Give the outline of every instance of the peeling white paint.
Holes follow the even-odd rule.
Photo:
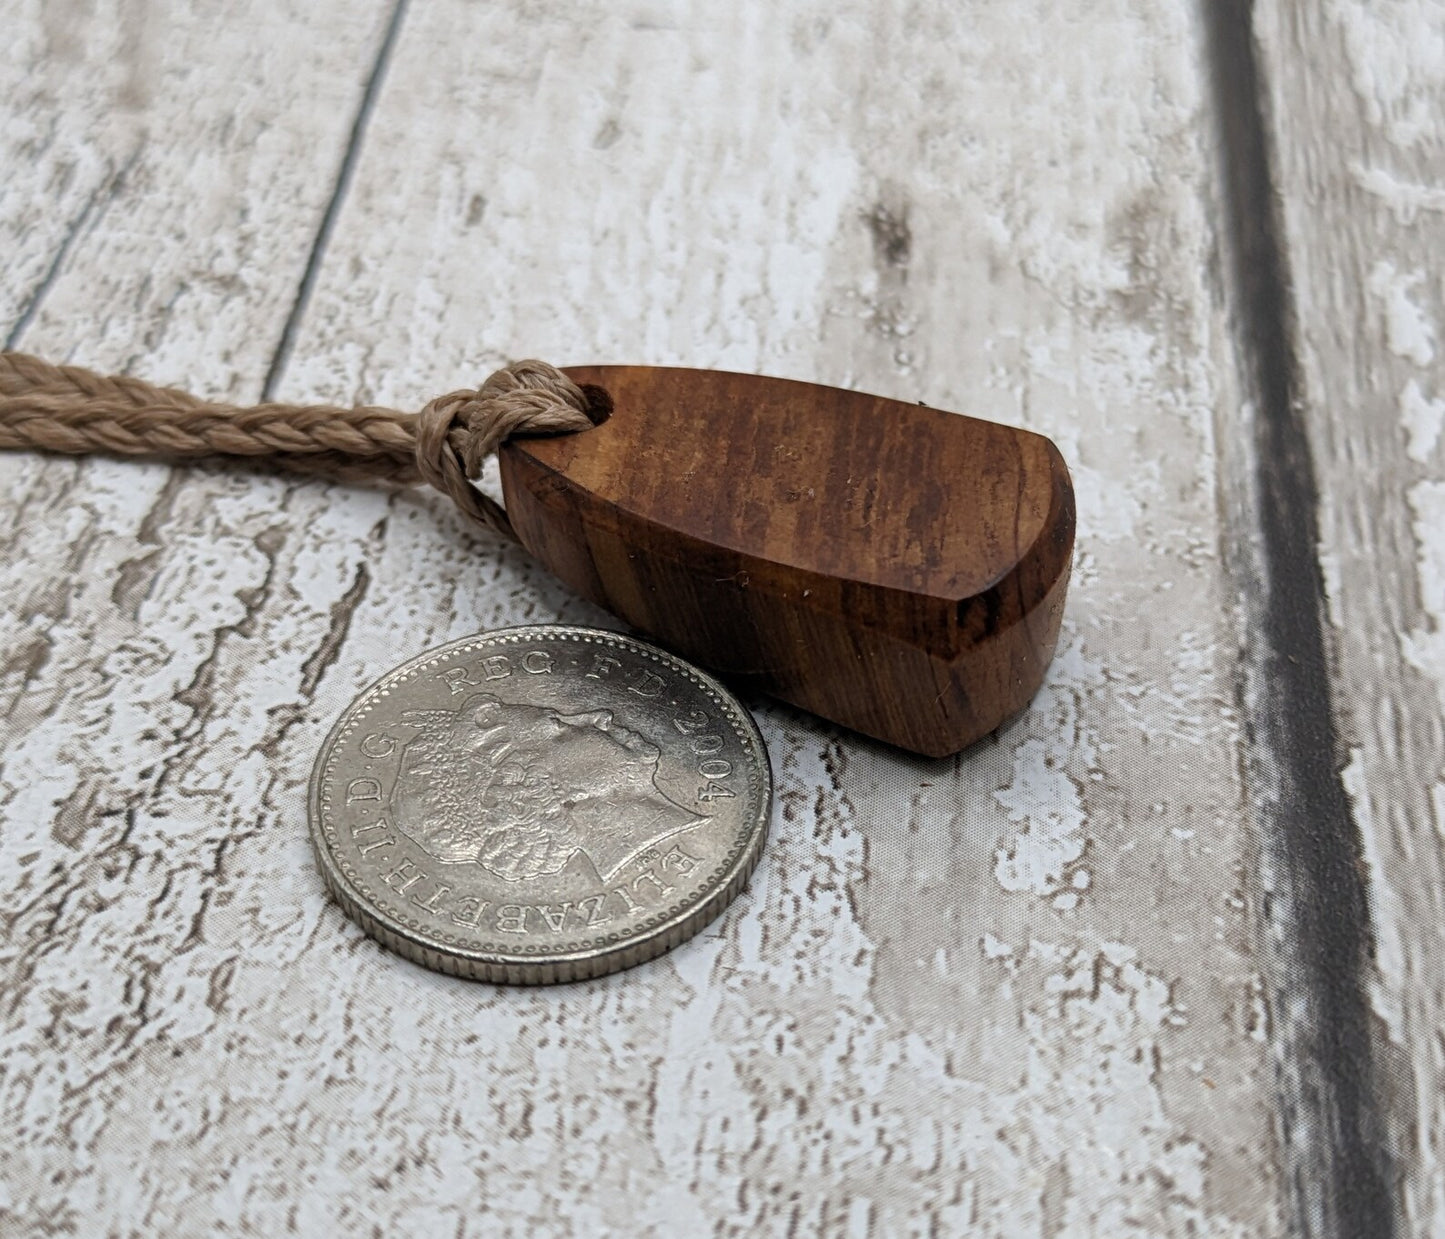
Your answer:
[[[1350,169],[1357,183],[1363,189],[1379,198],[1391,211],[1398,223],[1407,226],[1415,222],[1421,212],[1445,212],[1445,188],[1402,180],[1383,167],[1365,167],[1355,163]]]
[[[1412,299],[1412,293],[1425,283],[1426,273],[1422,270],[1401,272],[1388,259],[1380,259],[1373,265],[1368,280],[1368,288],[1383,315],[1387,344],[1391,352],[1420,366],[1427,366],[1434,358],[1435,326],[1427,311]]]
[[[1350,761],[1342,772],[1342,780],[1358,815],[1363,815],[1359,825],[1365,864],[1368,872],[1368,891],[1375,934],[1374,967],[1389,980],[1387,984],[1374,986],[1373,1006],[1385,1019],[1391,1039],[1400,1045],[1405,1041],[1404,1023],[1399,1001],[1401,984],[1406,981],[1409,970],[1401,938],[1402,912],[1398,894],[1389,880],[1389,869],[1379,845],[1378,828],[1370,813],[1371,798],[1366,783],[1367,769],[1361,750],[1357,747],[1351,751]]]
[[[1012,819],[1025,827],[996,853],[995,875],[1002,889],[1015,892],[1028,891],[1045,896],[1055,891],[1063,881],[1065,868],[1084,854],[1086,820],[1078,787],[1065,771],[1059,768],[1046,742],[1030,739],[1014,752],[1014,782],[994,795]]]
[[[995,800],[1021,829],[995,849],[994,877],[1004,891],[1063,896],[1055,905],[1065,911],[1078,903],[1078,894],[1061,892],[1072,880],[1067,870],[1084,855],[1088,840],[1084,798],[1079,779],[1098,762],[1094,742],[1080,711],[1080,693],[1102,682],[1103,668],[1083,655],[1079,640],[1065,632],[1048,679],[1036,702],[1042,713],[1058,725],[1041,736],[1030,737],[1014,747],[1012,781],[994,793]]]
[[[1429,620],[1426,625],[1401,634],[1401,645],[1406,659],[1433,682],[1440,696],[1441,710],[1445,713],[1445,536],[1445,482],[1425,481],[1412,486],[1407,493],[1416,539],[1416,570],[1421,606]]]
[[[1411,459],[1423,464],[1428,463],[1445,425],[1445,398],[1433,398],[1425,396],[1415,378],[1411,378],[1400,393],[1399,402],[1400,421],[1408,436],[1407,452]]]
[[[1439,117],[1431,85],[1438,82],[1445,71],[1445,33],[1440,26],[1438,6],[1430,0],[1398,0],[1384,7],[1361,0],[1329,0],[1323,8],[1342,29],[1355,88],[1364,105],[1366,120],[1382,129],[1393,143],[1409,148],[1437,138]]]

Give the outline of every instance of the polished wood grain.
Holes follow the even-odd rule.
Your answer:
[[[501,471],[508,512],[524,545],[572,588],[679,652],[747,687],[767,692],[873,737],[931,756],[949,755],[994,729],[1026,705],[1042,680],[1058,636],[1074,536],[1074,499],[1068,471],[1055,445],[1040,435],[916,405],[819,385],[717,371],[619,366],[569,369],[574,380],[605,393],[608,412],[602,424],[582,435],[515,441],[502,451]]]

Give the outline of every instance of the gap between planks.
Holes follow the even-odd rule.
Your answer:
[[[1232,508],[1247,526],[1230,530],[1232,564],[1244,599],[1240,695],[1248,726],[1246,778],[1260,836],[1259,908],[1262,958],[1271,980],[1271,1042],[1279,1092],[1276,1120],[1293,1229],[1308,1236],[1388,1236],[1394,1233],[1390,1158],[1383,1133],[1364,975],[1374,945],[1361,864],[1361,838],[1343,782],[1344,756],[1334,724],[1331,678],[1324,637],[1325,586],[1319,560],[1318,488],[1302,406],[1288,259],[1274,193],[1275,178],[1253,30],[1253,0],[1217,0],[1202,6],[1219,149],[1227,297],[1242,387],[1253,408],[1224,414],[1242,440]]]

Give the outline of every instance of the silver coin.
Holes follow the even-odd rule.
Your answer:
[[[653,958],[695,935],[739,894],[760,857],[771,813],[771,772],[761,736],[743,705],[711,677],[662,650],[619,634],[577,627],[534,626],[486,632],[427,652],[393,670],[359,696],[338,721],[319,753],[310,784],[309,821],[318,864],[333,897],[368,934],[417,963],[446,973],[495,982],[541,984],[599,976]]]

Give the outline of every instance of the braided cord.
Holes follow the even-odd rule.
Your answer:
[[[249,457],[339,480],[375,480],[408,485],[424,480],[447,494],[469,517],[515,540],[516,536],[502,506],[471,485],[486,459],[512,436],[575,432],[592,426],[587,395],[558,369],[538,360],[519,361],[494,373],[480,387],[441,395],[413,414],[376,406],[343,407],[272,402],[248,407],[205,401],[185,392],[126,375],[102,375],[78,366],[54,364],[23,353],[3,350],[0,354],[0,450],[35,450],[76,455],[97,453],[177,460],[219,456]]]

